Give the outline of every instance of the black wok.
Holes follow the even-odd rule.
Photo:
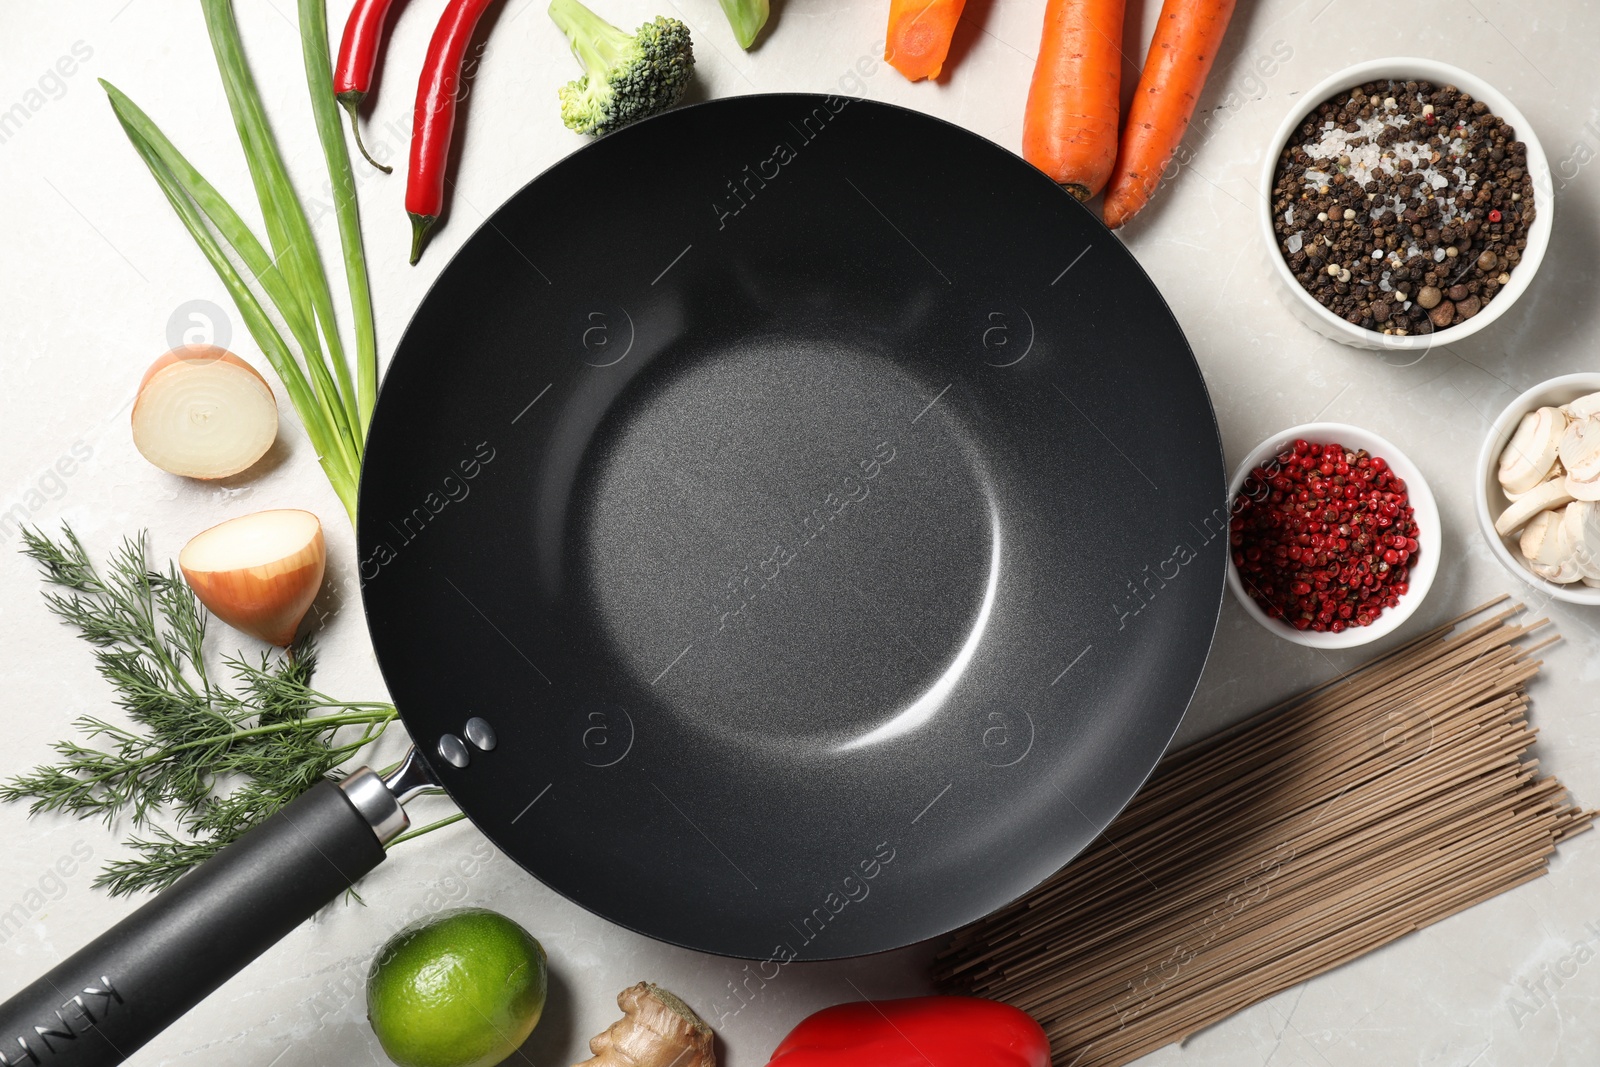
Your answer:
[[[359,566],[372,641],[417,753],[387,784],[368,771],[318,788],[1,1007],[3,1056],[49,1064],[116,1063],[381,859],[409,794],[436,784],[529,873],[589,910],[641,933],[691,948],[753,959],[814,960],[876,952],[942,934],[1015,898],[1071,859],[1113,819],[1161,756],[1196,685],[1217,620],[1225,555],[1225,481],[1219,438],[1198,367],[1159,294],[1115,237],[1037,171],[987,140],[921,114],[844,97],[740,97],[677,111],[606,138],[563,161],[512,198],[464,246],[417,311],[387,374],[368,446],[360,498]]]

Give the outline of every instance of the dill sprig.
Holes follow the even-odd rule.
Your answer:
[[[58,541],[36,530],[24,530],[24,553],[38,563],[48,587],[45,597],[52,611],[95,648],[95,662],[131,725],[126,727],[89,714],[73,720],[78,737],[54,743],[57,759],[0,784],[0,801],[30,801],[30,813],[63,812],[112,824],[125,817],[138,832],[125,842],[132,855],[109,862],[94,882],[116,896],[162,889],[325,777],[356,752],[378,739],[397,716],[389,703],[338,701],[311,686],[316,656],[309,638],[285,652],[248,660],[241,655],[221,659],[232,685],[217,682],[205,654],[206,616],[174,565],[163,572],[148,568],[146,535],[128,538],[108,559],[103,575],[69,527]]]

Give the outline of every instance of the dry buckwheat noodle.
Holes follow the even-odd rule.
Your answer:
[[[1527,752],[1537,736],[1528,721],[1526,687],[1541,665],[1532,655],[1557,638],[1526,641],[1545,621],[1518,622],[1519,606],[1468,623],[1503,602],[1502,596],[1362,666],[1163,759],[1150,781],[1100,838],[1076,860],[1024,898],[957,933],[935,963],[934,977],[943,989],[1002,1000],[1030,1012],[1047,1029],[1057,1065],[1107,1067],[1124,1064],[1335,966],[1543,874],[1556,844],[1589,827],[1593,812],[1578,808]]]

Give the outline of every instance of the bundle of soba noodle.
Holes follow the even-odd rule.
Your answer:
[[[1122,1065],[1366,952],[1543,874],[1556,844],[1589,827],[1593,813],[1574,806],[1557,780],[1537,773],[1525,686],[1541,666],[1533,654],[1556,638],[1526,641],[1544,622],[1520,623],[1513,607],[1458,629],[1499,602],[1494,601],[1369,663],[1164,759],[1148,783],[1094,846],[1025,898],[959,932],[935,964],[935,978],[944,989],[1002,1000],[1032,1013],[1050,1034],[1056,1063],[1090,1067]]]

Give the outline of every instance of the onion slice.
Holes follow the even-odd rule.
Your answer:
[[[171,350],[156,360],[142,378],[132,412],[133,441],[141,454],[154,465],[172,474],[204,480],[224,478],[240,473],[256,463],[270,449],[278,430],[278,412],[269,384],[253,367],[232,353],[211,345],[193,345]]]
[[[326,568],[326,545],[318,517],[303,510],[285,509],[259,512],[226,521],[193,537],[179,554],[179,567],[201,603],[223,622],[243,632],[280,647],[288,647],[321,586]]]

